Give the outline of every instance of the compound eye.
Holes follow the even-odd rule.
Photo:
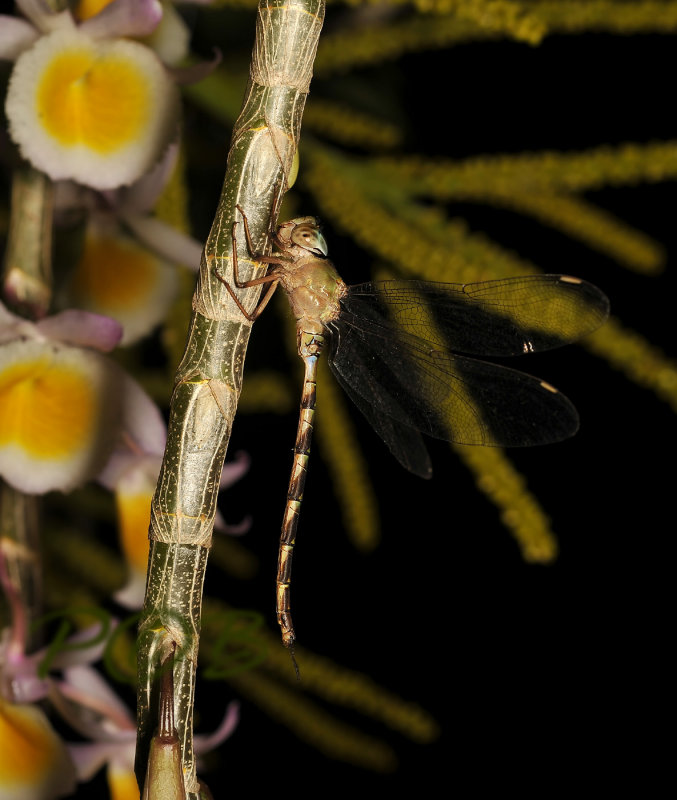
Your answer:
[[[325,239],[317,228],[307,225],[298,225],[292,233],[291,238],[293,243],[318,255],[326,256],[328,251]]]

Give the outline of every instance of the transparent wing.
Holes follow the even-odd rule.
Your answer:
[[[432,343],[438,347],[472,355],[509,356],[554,348],[574,341],[600,327],[608,316],[609,304],[605,295],[593,285],[579,279],[560,275],[535,275],[467,284],[459,284],[392,280],[351,286],[347,295],[341,302],[344,309],[355,315],[388,325],[394,324],[406,332]]]
[[[373,397],[371,402],[355,390],[339,371],[330,357],[330,366],[337,380],[347,394],[364,415],[375,431],[387,445],[393,455],[405,469],[423,478],[429,479],[432,475],[432,467],[429,455],[421,434],[414,428],[402,423],[401,419],[406,417],[403,408],[400,418],[398,419],[374,406]]]
[[[418,455],[413,458],[413,467],[406,463],[413,429],[434,437],[463,444],[509,446],[525,446],[555,442],[572,436],[578,428],[578,415],[570,401],[551,386],[527,374],[497,365],[453,354],[383,322],[376,312],[360,318],[343,311],[338,320],[329,325],[333,332],[329,362],[338,379],[403,466],[421,475],[423,466]]]

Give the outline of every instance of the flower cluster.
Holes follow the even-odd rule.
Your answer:
[[[50,253],[49,231],[67,229],[77,219],[79,236],[66,264],[57,264],[54,286],[48,287],[57,311],[32,320],[14,312],[33,308],[5,277],[5,304],[0,301],[0,479],[22,496],[71,491],[95,480],[115,496],[121,550],[127,565],[127,583],[113,597],[123,608],[138,609],[143,602],[151,501],[165,445],[166,427],[162,414],[146,392],[112,356],[115,347],[133,345],[164,322],[179,287],[178,264],[197,269],[202,245],[154,216],[154,208],[175,172],[179,147],[179,83],[198,79],[213,66],[176,67],[187,53],[188,31],[171,4],[152,0],[82,0],[57,13],[43,0],[16,0],[20,16],[0,16],[0,59],[14,62],[4,104],[10,138],[29,167],[51,178],[49,207],[54,216],[35,252]],[[112,798],[120,800],[140,797],[133,770],[136,725],[132,714],[93,665],[103,656],[104,635],[93,646],[77,645],[87,631],[74,634],[73,645],[52,659],[45,674],[46,650],[31,651],[30,612],[17,565],[20,547],[3,532],[0,538],[0,591],[9,603],[11,620],[0,641],[0,794],[9,800],[46,800],[71,794],[77,785],[105,766]],[[215,735],[196,739],[196,752],[214,747],[229,735],[238,718],[233,705]],[[50,723],[50,709],[87,742],[67,745]],[[237,479],[249,466],[244,455],[224,469],[222,487]],[[31,266],[23,270],[26,252],[11,255],[31,292]],[[12,218],[29,218],[29,210],[15,202]]]

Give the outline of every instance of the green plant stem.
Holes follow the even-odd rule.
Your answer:
[[[312,74],[312,66],[324,15],[324,0],[262,0],[259,7],[250,78],[241,112],[234,129],[221,198],[205,248],[193,302],[194,311],[184,357],[178,369],[171,405],[167,446],[151,510],[148,580],[138,639],[138,727],[136,771],[140,785],[145,774],[149,745],[156,724],[161,664],[171,643],[177,643],[174,664],[174,706],[188,799],[197,800],[199,791],[192,744],[192,721],[200,621],[202,587],[213,526],[220,475],[241,387],[243,366],[251,323],[244,317],[217,276],[217,272],[232,284],[232,230],[238,204],[245,210],[256,248],[265,249],[273,209],[284,189],[298,141],[303,110]],[[240,224],[237,246],[241,281],[263,273],[249,255]],[[244,308],[254,309],[261,288],[237,290]]]
[[[26,163],[22,163],[14,172],[12,179],[12,196],[9,232],[3,267],[3,293],[6,300],[18,311],[31,319],[40,319],[47,314],[51,300],[52,288],[51,250],[52,246],[53,184],[49,178]]]

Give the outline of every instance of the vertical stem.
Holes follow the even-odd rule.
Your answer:
[[[47,176],[24,163],[13,173],[10,226],[4,263],[3,292],[8,302],[31,319],[39,319],[45,316],[50,306],[52,287],[51,250],[52,246],[53,184]]]
[[[12,618],[11,623],[12,645],[15,651],[20,644],[22,653],[30,649],[31,641],[29,630],[32,621],[40,615],[42,607],[42,563],[40,558],[37,498],[21,493],[0,480],[0,543],[1,555],[4,565],[6,583],[4,587],[9,601]]]
[[[53,185],[49,178],[26,163],[22,163],[13,173],[9,231],[3,266],[3,293],[8,302],[31,319],[39,319],[47,313],[51,301],[52,281],[51,259],[53,204]],[[0,544],[5,570],[5,587],[12,609],[12,645],[26,650],[31,648],[30,622],[41,613],[42,594],[42,565],[39,547],[38,516],[38,498],[18,491],[0,480]]]
[[[243,106],[233,133],[222,194],[203,255],[193,306],[194,311],[183,360],[178,369],[171,405],[167,446],[151,510],[148,582],[138,639],[137,778],[142,785],[157,708],[161,659],[168,639],[176,643],[174,674],[175,713],[188,799],[197,800],[199,790],[192,743],[192,714],[199,638],[201,594],[213,526],[220,475],[239,395],[250,326],[214,272],[232,279],[232,228],[237,203],[245,209],[254,243],[260,252],[264,249],[276,200],[284,190],[298,142],[302,114],[312,74],[312,67],[324,13],[324,0],[260,0],[249,83]],[[243,236],[238,239],[241,281],[253,277],[259,267],[249,256]],[[241,303],[250,310],[255,306],[260,287],[241,291]]]

